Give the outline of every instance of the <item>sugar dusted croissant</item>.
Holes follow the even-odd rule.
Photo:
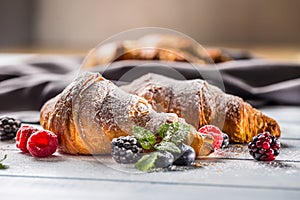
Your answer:
[[[177,114],[167,113],[158,113],[152,109],[150,104],[144,99],[135,95],[129,94],[120,89],[111,82],[103,78],[100,74],[90,73],[85,73],[72,82],[63,92],[56,97],[48,101],[42,108],[40,122],[43,127],[54,132],[58,137],[61,151],[72,154],[101,154],[110,153],[111,149],[110,145],[110,141],[114,138],[119,136],[132,134],[132,129],[133,125],[141,126],[157,134],[158,127],[166,122],[173,122],[177,121],[185,123],[184,119],[178,118]],[[197,133],[195,129],[191,126],[191,131],[189,136],[186,141],[193,147],[198,155],[206,150],[202,150],[204,138],[201,134]]]
[[[233,59],[228,55],[220,49],[208,49],[205,51],[199,46],[201,45],[196,45],[189,39],[173,35],[163,34],[149,34],[151,35],[146,35],[136,40],[128,40],[115,42],[106,44],[99,47],[91,51],[83,66],[85,68],[90,68],[97,65],[102,65],[116,61],[121,60],[162,60],[166,61],[189,62],[201,64],[209,63],[213,60],[215,63],[228,61]]]
[[[224,132],[228,134],[232,142],[237,142],[242,143],[250,141],[254,135],[264,131],[268,131],[277,137],[280,137],[280,128],[275,120],[265,115],[260,111],[254,108],[249,104],[245,102],[240,98],[232,95],[226,94],[216,87],[209,84],[202,80],[192,80],[180,81],[155,74],[149,74],[141,77],[134,81],[130,84],[121,88],[130,93],[135,94],[144,98],[148,101],[157,112],[168,112],[175,113],[180,117],[184,118],[186,122],[192,125],[196,128],[209,124],[213,124],[219,127]]]

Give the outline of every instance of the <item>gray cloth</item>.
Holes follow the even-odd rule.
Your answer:
[[[209,66],[177,62],[143,61],[118,61],[108,66],[97,66],[91,70],[102,73],[104,77],[113,81],[118,85],[126,84],[139,76],[149,72],[159,73],[165,75],[175,78],[185,79],[206,78],[210,76],[220,75],[218,81],[222,80],[226,92],[242,97],[256,107],[273,104],[282,105],[300,105],[300,65],[295,63],[283,63],[268,61],[261,59],[247,59],[232,61]],[[49,56],[42,59],[38,58],[29,62],[9,65],[0,65],[0,115],[8,114],[13,115],[24,121],[38,121],[38,112],[42,105],[49,99],[57,95],[77,76],[82,57],[71,57]],[[208,82],[218,85],[213,79]]]

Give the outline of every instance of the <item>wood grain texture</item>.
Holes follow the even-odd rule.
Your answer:
[[[0,186],[1,199],[41,199],[84,199],[97,199],[101,198],[120,199],[209,199],[300,199],[300,137],[299,128],[300,120],[299,116],[300,107],[269,107],[262,109],[265,113],[276,119],[282,127],[282,141],[283,147],[281,153],[274,162],[256,162],[250,156],[245,145],[231,145],[228,150],[215,153],[207,158],[198,160],[203,166],[197,169],[178,172],[141,173],[132,168],[116,164],[110,157],[74,156],[57,153],[52,157],[39,159],[20,153],[13,142],[0,142],[0,157],[6,153],[9,157],[3,162],[10,167],[6,170],[0,170]]]

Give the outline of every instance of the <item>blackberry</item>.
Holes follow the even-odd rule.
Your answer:
[[[265,133],[261,133],[254,137],[253,138],[252,142],[249,143],[248,146],[250,154],[257,160],[260,161],[273,161],[278,154],[279,156],[280,150],[280,143],[273,135],[268,132],[263,132]]]
[[[142,156],[143,151],[141,146],[138,142],[137,139],[132,136],[120,136],[122,137],[114,138],[111,143],[112,152],[112,156],[115,161],[119,163],[125,164],[134,163],[138,161]]]
[[[1,141],[8,140],[15,138],[17,132],[21,125],[21,122],[13,118],[7,117],[1,117],[0,120],[0,139]]]
[[[229,137],[226,133],[222,133],[223,141],[221,145],[221,149],[223,149],[228,148],[229,144]]]

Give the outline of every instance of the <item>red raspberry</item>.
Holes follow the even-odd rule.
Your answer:
[[[28,138],[35,132],[39,131],[40,130],[32,126],[24,125],[18,130],[16,137],[16,147],[20,149],[22,152],[27,153],[28,153],[27,144]]]
[[[215,150],[220,149],[221,146],[223,141],[222,131],[217,127],[213,125],[206,125],[202,127],[197,131],[204,134],[211,134],[209,135],[213,136],[214,140],[214,148]]]
[[[41,130],[32,134],[29,138],[27,144],[27,148],[31,155],[32,155],[36,157],[47,157],[53,154],[56,150],[58,146],[58,141],[57,137],[53,132],[45,130]]]

